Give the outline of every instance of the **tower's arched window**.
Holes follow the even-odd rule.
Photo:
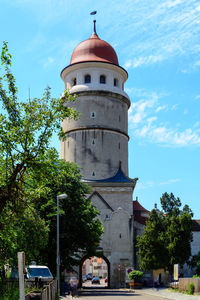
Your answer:
[[[105,84],[106,82],[106,76],[104,75],[100,75],[100,82],[101,84]]]
[[[118,86],[118,79],[116,78],[114,78],[114,86]]]
[[[86,76],[85,74],[84,81],[86,83],[91,83],[91,77],[88,73]]]
[[[72,81],[72,86],[75,86],[76,84],[76,78],[73,78]]]

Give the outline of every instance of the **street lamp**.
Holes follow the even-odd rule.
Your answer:
[[[60,255],[59,238],[59,200],[62,199],[66,199],[67,197],[67,195],[66,194],[62,194],[57,196],[57,257],[56,261],[57,269],[57,284],[58,284],[57,288],[58,296],[60,296]]]

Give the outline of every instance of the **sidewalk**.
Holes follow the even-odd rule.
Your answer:
[[[169,289],[165,288],[157,288],[159,289],[153,288],[142,288],[140,291],[141,294],[147,294],[156,296],[160,296],[166,298],[166,299],[183,300],[200,300],[200,294],[199,296],[195,295],[188,295],[177,292],[174,292]]]

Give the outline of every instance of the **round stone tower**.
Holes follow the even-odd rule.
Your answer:
[[[107,178],[112,176],[118,171],[120,161],[122,170],[128,177],[128,109],[130,105],[130,101],[128,96],[124,91],[124,84],[128,76],[126,70],[119,66],[117,56],[115,50],[106,42],[100,39],[96,33],[94,32],[89,39],[82,42],[74,49],[71,59],[70,65],[63,69],[61,76],[65,84],[65,88],[72,93],[77,95],[78,99],[74,105],[81,114],[78,121],[64,119],[63,128],[68,139],[61,144],[61,157],[69,161],[75,162],[81,167],[84,180],[95,180]]]
[[[108,265],[108,283],[110,287],[115,287],[119,286],[119,277],[124,286],[127,277],[126,268],[133,266],[133,259],[134,255],[133,250],[133,206],[132,195],[137,179],[129,179],[128,174],[128,109],[130,105],[130,100],[128,96],[124,91],[124,84],[128,76],[126,70],[119,66],[118,59],[115,50],[106,42],[99,38],[94,27],[94,32],[90,38],[80,43],[73,51],[70,64],[62,70],[61,76],[65,84],[65,88],[72,94],[76,94],[77,98],[75,102],[70,105],[80,112],[80,118],[77,120],[65,119],[62,125],[67,138],[66,140],[61,142],[61,157],[68,161],[75,162],[80,166],[84,181],[88,183],[92,188],[92,193],[88,196],[100,212],[99,216],[104,228],[104,233],[101,240],[100,247],[103,249],[104,257]],[[80,279],[82,270],[80,267]]]

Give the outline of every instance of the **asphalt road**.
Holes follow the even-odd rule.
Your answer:
[[[90,280],[85,281],[87,282],[82,283],[83,288],[84,287],[89,287],[96,288],[103,287],[101,288],[107,287],[107,283],[105,283],[105,279],[100,279],[100,284],[92,284],[92,281]]]
[[[101,289],[97,289],[96,288],[92,289],[83,289],[79,295],[79,297],[74,299],[87,300],[125,300],[126,297],[127,299],[128,300],[162,300],[166,298],[149,295],[142,294],[142,292],[138,291],[140,290],[132,292],[124,290]],[[66,298],[62,298],[62,300],[71,300],[71,296],[67,296]]]

